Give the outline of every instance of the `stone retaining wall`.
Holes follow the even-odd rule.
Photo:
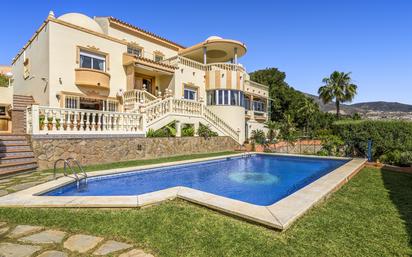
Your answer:
[[[102,136],[98,135],[94,136],[64,136],[47,135],[43,136],[32,136],[31,141],[32,149],[38,161],[39,170],[53,168],[54,162],[58,159],[72,157],[77,159],[84,165],[116,162],[143,159],[148,159],[196,153],[203,153],[225,151],[231,151],[240,145],[235,141],[229,137],[214,137],[207,139],[200,137],[160,138],[147,138],[136,136]]]

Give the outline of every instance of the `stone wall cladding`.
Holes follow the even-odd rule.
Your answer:
[[[59,159],[72,157],[77,159],[84,165],[107,163],[143,159],[149,159],[197,153],[204,153],[226,151],[232,151],[239,146],[236,141],[228,137],[214,137],[207,139],[200,137],[160,138],[148,138],[132,136],[91,136],[85,137],[65,136],[41,136],[41,137],[31,137],[31,143],[34,154],[38,160],[39,170],[48,169],[53,168],[54,162]]]

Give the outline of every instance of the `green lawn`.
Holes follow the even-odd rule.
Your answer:
[[[164,163],[168,162],[181,161],[195,159],[213,157],[219,156],[240,153],[235,151],[227,151],[223,152],[202,153],[186,155],[182,155],[169,157],[165,157],[153,159],[137,160],[127,161],[112,163],[103,164],[89,165],[83,167],[86,172],[101,170],[120,168],[131,167],[145,165]],[[48,169],[46,170],[42,170],[42,172],[53,172],[53,169]],[[63,168],[59,168],[55,170],[60,173],[63,172]],[[64,165],[61,162],[60,165]]]
[[[105,210],[93,209],[0,209],[0,219],[13,223],[42,225],[71,231],[95,234],[131,242],[159,256],[335,256],[412,256],[411,238],[412,230],[412,175],[381,171],[377,169],[366,168],[326,201],[312,210],[299,220],[286,232],[278,232],[261,226],[248,223],[181,200],[172,201],[140,210],[134,209]]]

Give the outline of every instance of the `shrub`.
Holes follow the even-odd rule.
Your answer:
[[[320,151],[320,155],[325,156],[341,156],[343,155],[343,151],[345,144],[343,140],[338,136],[334,135],[326,135],[321,137],[322,145],[322,150]]]
[[[406,167],[407,166],[411,166],[412,162],[412,151],[402,152],[398,150],[394,150],[396,151],[389,152],[381,156],[380,157],[380,161],[384,163],[398,166],[402,166]]]
[[[213,131],[207,126],[200,123],[199,124],[198,132],[197,132],[199,136],[206,138],[218,136],[218,133],[217,133]]]
[[[181,136],[184,137],[189,137],[194,136],[194,131],[195,133],[194,126],[191,124],[185,124],[182,129]]]
[[[263,130],[257,129],[258,130],[253,130],[251,133],[251,139],[258,144],[264,144],[266,140],[265,134]]]
[[[157,130],[149,129],[146,134],[146,137],[175,137],[176,133],[175,124],[175,122],[173,122]]]
[[[405,152],[412,151],[412,122],[402,121],[377,121],[365,120],[355,121],[340,121],[333,124],[332,128],[333,134],[339,136],[345,143],[358,149],[365,154],[367,153],[367,143],[370,138],[373,142],[372,153],[372,157],[376,159],[384,155],[387,156],[382,159],[389,158],[388,160],[397,160],[396,156],[398,153],[394,151]]]

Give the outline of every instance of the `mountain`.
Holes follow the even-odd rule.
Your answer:
[[[366,113],[371,111],[380,112],[412,112],[412,105],[395,102],[376,101],[374,102],[365,102],[353,104],[341,104],[341,109],[343,114]],[[307,96],[313,99],[319,104],[321,110],[325,112],[332,112],[336,110],[335,103],[323,104],[319,97],[315,95],[304,93]]]

